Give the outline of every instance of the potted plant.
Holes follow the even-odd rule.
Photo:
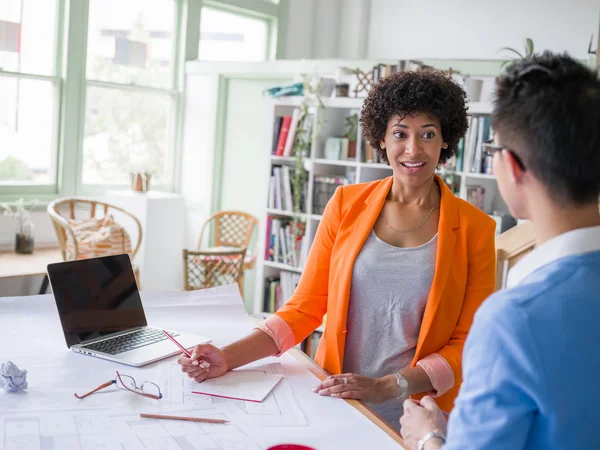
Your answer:
[[[15,252],[22,254],[29,254],[33,253],[34,243],[34,238],[33,234],[34,226],[31,219],[31,212],[38,203],[36,199],[27,203],[24,199],[20,198],[12,209],[7,203],[0,204],[0,205],[4,210],[4,215],[16,219],[17,223],[15,242]]]
[[[501,70],[508,65],[521,59],[525,59],[531,57],[534,53],[534,41],[530,38],[525,38],[524,43],[524,52],[522,53],[510,47],[505,47],[499,50],[502,51],[507,51],[517,56],[515,58],[509,59],[503,61],[500,67]]]
[[[345,120],[346,124],[346,131],[344,137],[348,139],[349,143],[348,148],[348,159],[356,159],[356,147],[357,141],[358,123],[359,119],[358,114],[352,114],[347,116]]]

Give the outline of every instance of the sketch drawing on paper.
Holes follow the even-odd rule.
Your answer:
[[[207,424],[203,423],[150,419],[141,419],[137,416],[107,416],[103,415],[75,416],[54,415],[46,417],[6,417],[0,419],[1,450],[222,450],[262,450],[256,439],[251,437],[243,430],[233,424]],[[221,414],[214,414],[213,418],[228,418]]]
[[[209,408],[219,405],[234,405],[239,413],[243,415],[243,419],[247,422],[263,426],[304,426],[309,425],[291,386],[285,376],[284,369],[280,363],[271,363],[251,368],[254,370],[262,370],[266,373],[284,375],[283,379],[261,403],[227,399],[191,393],[197,384],[182,373],[178,366],[172,366],[164,369],[170,371],[164,384],[168,386],[170,399],[174,408],[182,404],[186,407],[202,408]]]

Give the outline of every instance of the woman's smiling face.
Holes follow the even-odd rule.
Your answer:
[[[417,113],[413,115],[406,114],[403,118],[397,115],[391,117],[388,122],[386,132],[380,146],[386,150],[387,158],[393,170],[395,177],[404,183],[411,186],[418,186],[431,179],[439,162],[441,150],[447,146],[442,137],[441,126],[438,119],[424,113]]]

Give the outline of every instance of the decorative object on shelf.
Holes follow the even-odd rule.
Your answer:
[[[27,380],[27,370],[20,370],[15,364],[10,361],[0,364],[0,388],[3,388],[7,392],[19,392],[24,390],[28,387]]]
[[[347,83],[337,83],[335,89],[336,87],[336,97],[348,97],[349,95],[349,84]]]
[[[534,41],[530,38],[525,38],[524,43],[524,52],[522,53],[510,47],[504,47],[499,50],[502,51],[507,51],[516,54],[517,58],[508,59],[503,61],[500,67],[500,70],[504,69],[508,65],[512,63],[521,59],[525,59],[531,57],[534,53]]]
[[[334,79],[332,78],[320,78],[320,92],[319,92],[321,97],[331,97],[334,91],[334,90],[336,83]]]
[[[346,117],[345,122],[346,128],[346,132],[344,136],[349,140],[348,148],[347,157],[349,159],[355,159],[356,157],[357,136],[358,130],[358,124],[359,118],[357,113],[350,115]]]
[[[474,78],[469,75],[465,75],[463,78],[463,83],[466,94],[468,99],[472,102],[479,102],[481,99],[481,95],[483,84],[483,80],[481,79]]]
[[[301,96],[305,93],[303,92],[304,86],[304,82],[297,82],[299,83],[294,83],[290,85],[273,87],[265,90],[264,93],[274,98],[285,96]]]
[[[4,203],[0,204],[0,205],[4,210],[4,215],[16,219],[17,225],[15,240],[15,252],[21,254],[29,254],[33,253],[34,245],[33,229],[35,228],[31,219],[31,212],[39,202],[35,200],[27,202],[22,198],[17,201],[14,210],[8,204]]]
[[[147,192],[149,189],[149,185],[151,174],[147,172],[143,171],[138,172],[130,173],[131,177],[131,186],[133,191],[138,192]]]
[[[368,72],[364,72],[359,69],[355,69],[354,72],[357,78],[357,84],[354,89],[354,96],[358,98],[361,93],[367,94],[374,84],[374,72],[372,71]]]

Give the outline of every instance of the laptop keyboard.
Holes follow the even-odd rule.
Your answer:
[[[96,351],[112,355],[116,355],[122,353],[162,341],[168,339],[161,330],[149,328],[146,328],[135,332],[117,336],[113,338],[85,345],[82,348]],[[179,333],[169,333],[174,337],[179,336]]]

